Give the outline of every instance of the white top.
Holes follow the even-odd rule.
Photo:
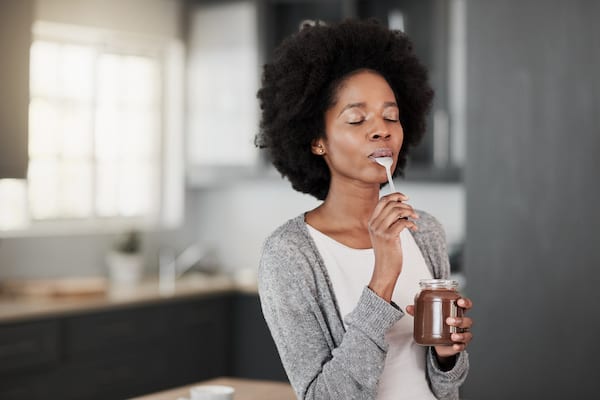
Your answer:
[[[395,399],[436,400],[427,384],[425,368],[426,347],[418,346],[413,339],[413,318],[407,314],[396,322],[384,336],[389,346],[383,371],[379,382],[377,400]],[[353,249],[338,242],[307,224],[308,229],[322,257],[331,281],[341,315],[345,325],[345,318],[356,306],[364,288],[370,281],[374,267],[374,249]],[[392,299],[402,310],[408,305],[414,304],[414,296],[419,292],[419,280],[433,278],[409,229],[404,229],[400,235],[404,261],[402,271],[396,284]]]

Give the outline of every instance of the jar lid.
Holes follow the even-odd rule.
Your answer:
[[[422,289],[428,288],[426,289],[455,289],[458,287],[458,283],[456,280],[438,279],[423,279],[418,283]]]

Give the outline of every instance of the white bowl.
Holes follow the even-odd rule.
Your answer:
[[[195,386],[190,389],[190,400],[233,400],[233,396],[235,391],[233,387],[222,385],[198,385],[200,386]]]

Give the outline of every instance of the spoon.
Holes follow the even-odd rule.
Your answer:
[[[390,193],[392,193],[396,192],[396,190],[392,179],[391,172],[391,167],[393,163],[393,161],[392,157],[377,157],[373,159],[377,162],[377,163],[386,168],[386,170],[388,181],[390,188]]]

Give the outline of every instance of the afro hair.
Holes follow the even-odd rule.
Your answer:
[[[384,77],[394,92],[400,111],[400,121],[404,131],[404,139],[394,174],[403,176],[409,150],[419,143],[425,131],[426,118],[432,102],[433,92],[428,83],[427,71],[414,54],[412,44],[405,34],[390,30],[376,20],[347,20],[329,25],[303,23],[299,32],[287,38],[276,48],[272,61],[264,65],[261,88],[257,94],[261,110],[260,130],[255,139],[256,146],[266,148],[272,162],[279,172],[290,181],[294,189],[322,200],[327,196],[330,182],[330,172],[323,158],[311,153],[311,144],[316,139],[325,137],[325,111],[334,104],[337,90],[346,77],[359,70],[372,70]]]

